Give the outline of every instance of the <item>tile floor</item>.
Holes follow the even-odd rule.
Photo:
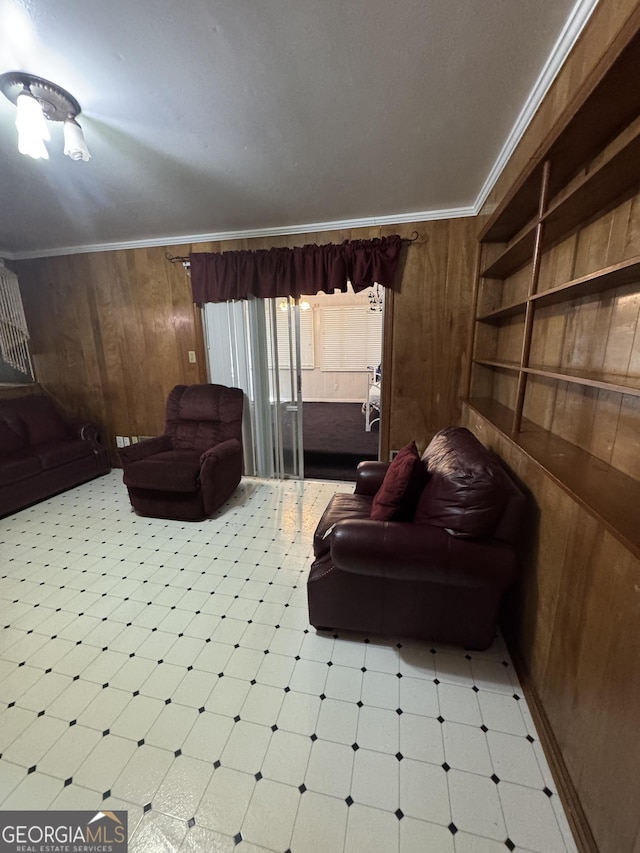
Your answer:
[[[131,512],[119,470],[0,521],[0,809],[128,809],[131,851],[269,851],[301,853],[500,853],[506,849],[534,853],[572,853],[576,849],[513,667],[500,638],[485,654],[407,641],[316,633],[307,623],[305,582],[315,524],[333,492],[353,489],[350,484],[245,480],[230,503],[214,519],[194,524],[139,518]]]

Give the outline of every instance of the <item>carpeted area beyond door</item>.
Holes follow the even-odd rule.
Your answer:
[[[374,460],[378,458],[379,423],[374,424],[370,433],[365,432],[365,419],[361,403],[303,402],[303,438],[305,473],[305,478],[354,481],[357,464],[364,459]]]

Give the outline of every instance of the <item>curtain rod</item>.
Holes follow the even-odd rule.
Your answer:
[[[190,260],[189,256],[174,256],[167,252],[165,254],[166,259],[172,264],[181,263],[185,269],[190,269]],[[414,230],[410,238],[401,238],[401,243],[404,245],[409,245],[416,242],[419,238],[418,231]]]

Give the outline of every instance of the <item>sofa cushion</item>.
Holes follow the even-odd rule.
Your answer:
[[[18,420],[3,418],[0,421],[0,454],[13,454],[24,450],[27,446],[26,435],[21,423]]]
[[[34,395],[21,399],[17,411],[27,431],[29,443],[33,446],[55,441],[67,439],[72,436],[71,430],[64,421],[54,404],[47,397]]]
[[[48,469],[69,463],[81,458],[93,455],[93,449],[90,442],[77,439],[48,442],[39,446],[32,448],[32,452],[37,455],[41,462],[43,469]]]
[[[314,553],[316,557],[323,555],[329,551],[331,542],[331,533],[336,522],[346,519],[369,519],[371,511],[372,497],[356,494],[336,494],[330,501],[323,514],[316,528],[314,535]]]
[[[494,531],[499,520],[506,500],[507,489],[504,472],[485,447],[466,428],[449,428],[436,434],[423,456],[426,460],[429,479],[419,499],[415,515],[416,523],[433,525],[445,528],[451,535],[463,538],[490,536]]]
[[[37,456],[27,453],[23,453],[8,457],[4,457],[0,462],[0,486],[7,486],[37,474],[41,472],[42,468],[41,463]]]
[[[398,520],[411,520],[414,514],[417,500],[425,480],[425,468],[420,458],[415,442],[413,441],[398,452],[387,469],[382,484],[373,499],[370,517],[375,520],[381,521]]]
[[[124,475],[124,482],[128,487],[179,492],[193,492],[199,489],[200,463],[200,452],[190,450],[173,450],[156,454],[147,458],[131,463],[126,467]]]

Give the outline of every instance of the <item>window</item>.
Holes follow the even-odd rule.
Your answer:
[[[320,313],[320,365],[322,371],[365,371],[370,366],[377,366],[381,360],[382,328],[382,312],[372,312],[366,304],[351,306],[322,306],[318,309]]]

